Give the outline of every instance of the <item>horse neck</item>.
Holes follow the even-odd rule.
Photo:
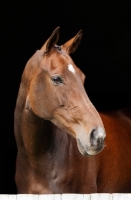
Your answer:
[[[47,135],[45,132],[49,131],[49,138],[51,135],[51,130],[50,132],[51,127],[49,122],[47,122],[40,118],[35,115],[32,110],[27,108],[26,103],[27,96],[26,94],[26,90],[23,86],[22,84],[21,84],[18,95],[15,109],[14,118],[14,128],[16,141],[17,147],[19,152],[25,152],[30,155],[32,156],[39,155],[39,154],[42,150],[45,151],[46,151],[47,145],[49,143]],[[43,149],[39,149],[41,148],[42,145],[43,147]]]
[[[31,157],[38,158],[42,156],[53,149],[57,149],[59,145],[63,144],[64,145],[68,145],[69,141],[71,141],[72,137],[68,135],[68,134],[57,127],[51,122],[47,120],[42,119],[35,115],[33,111],[31,109],[27,109],[26,106],[26,101],[27,97],[25,92],[24,90],[20,88],[20,91],[17,100],[15,112],[15,134],[18,151],[23,153],[23,152],[27,154]]]

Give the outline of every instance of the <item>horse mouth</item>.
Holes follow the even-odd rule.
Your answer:
[[[105,145],[104,144],[103,142],[101,145],[92,145],[89,147],[86,146],[88,145],[83,146],[80,141],[81,140],[77,139],[77,145],[80,152],[83,156],[89,156],[87,157],[95,155],[99,153],[103,150]]]

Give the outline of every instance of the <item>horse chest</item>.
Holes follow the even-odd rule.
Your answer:
[[[84,162],[85,164],[84,166],[83,163],[83,158],[81,161],[74,158],[75,162],[71,161],[69,160],[71,159],[63,158],[59,159],[61,160],[54,159],[50,156],[50,163],[48,159],[48,162],[43,159],[43,161],[41,160],[42,165],[38,167],[38,173],[36,177],[34,173],[35,181],[35,185],[39,187],[41,191],[41,192],[35,191],[38,193],[68,193],[72,192],[77,193],[84,193],[96,191],[96,172],[93,170],[92,172],[92,168],[93,162],[89,163]]]

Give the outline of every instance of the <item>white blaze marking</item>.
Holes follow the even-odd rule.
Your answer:
[[[70,64],[68,66],[68,70],[72,72],[74,74],[75,74],[75,70],[73,66]]]

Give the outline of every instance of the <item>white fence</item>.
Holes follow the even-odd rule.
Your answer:
[[[61,194],[47,195],[34,195],[26,194],[11,195],[7,195],[1,194],[0,196],[0,200],[131,200],[131,193],[129,194],[123,193],[125,194],[117,193],[112,194],[104,193],[100,194],[96,193],[97,194],[65,194],[59,195]]]

